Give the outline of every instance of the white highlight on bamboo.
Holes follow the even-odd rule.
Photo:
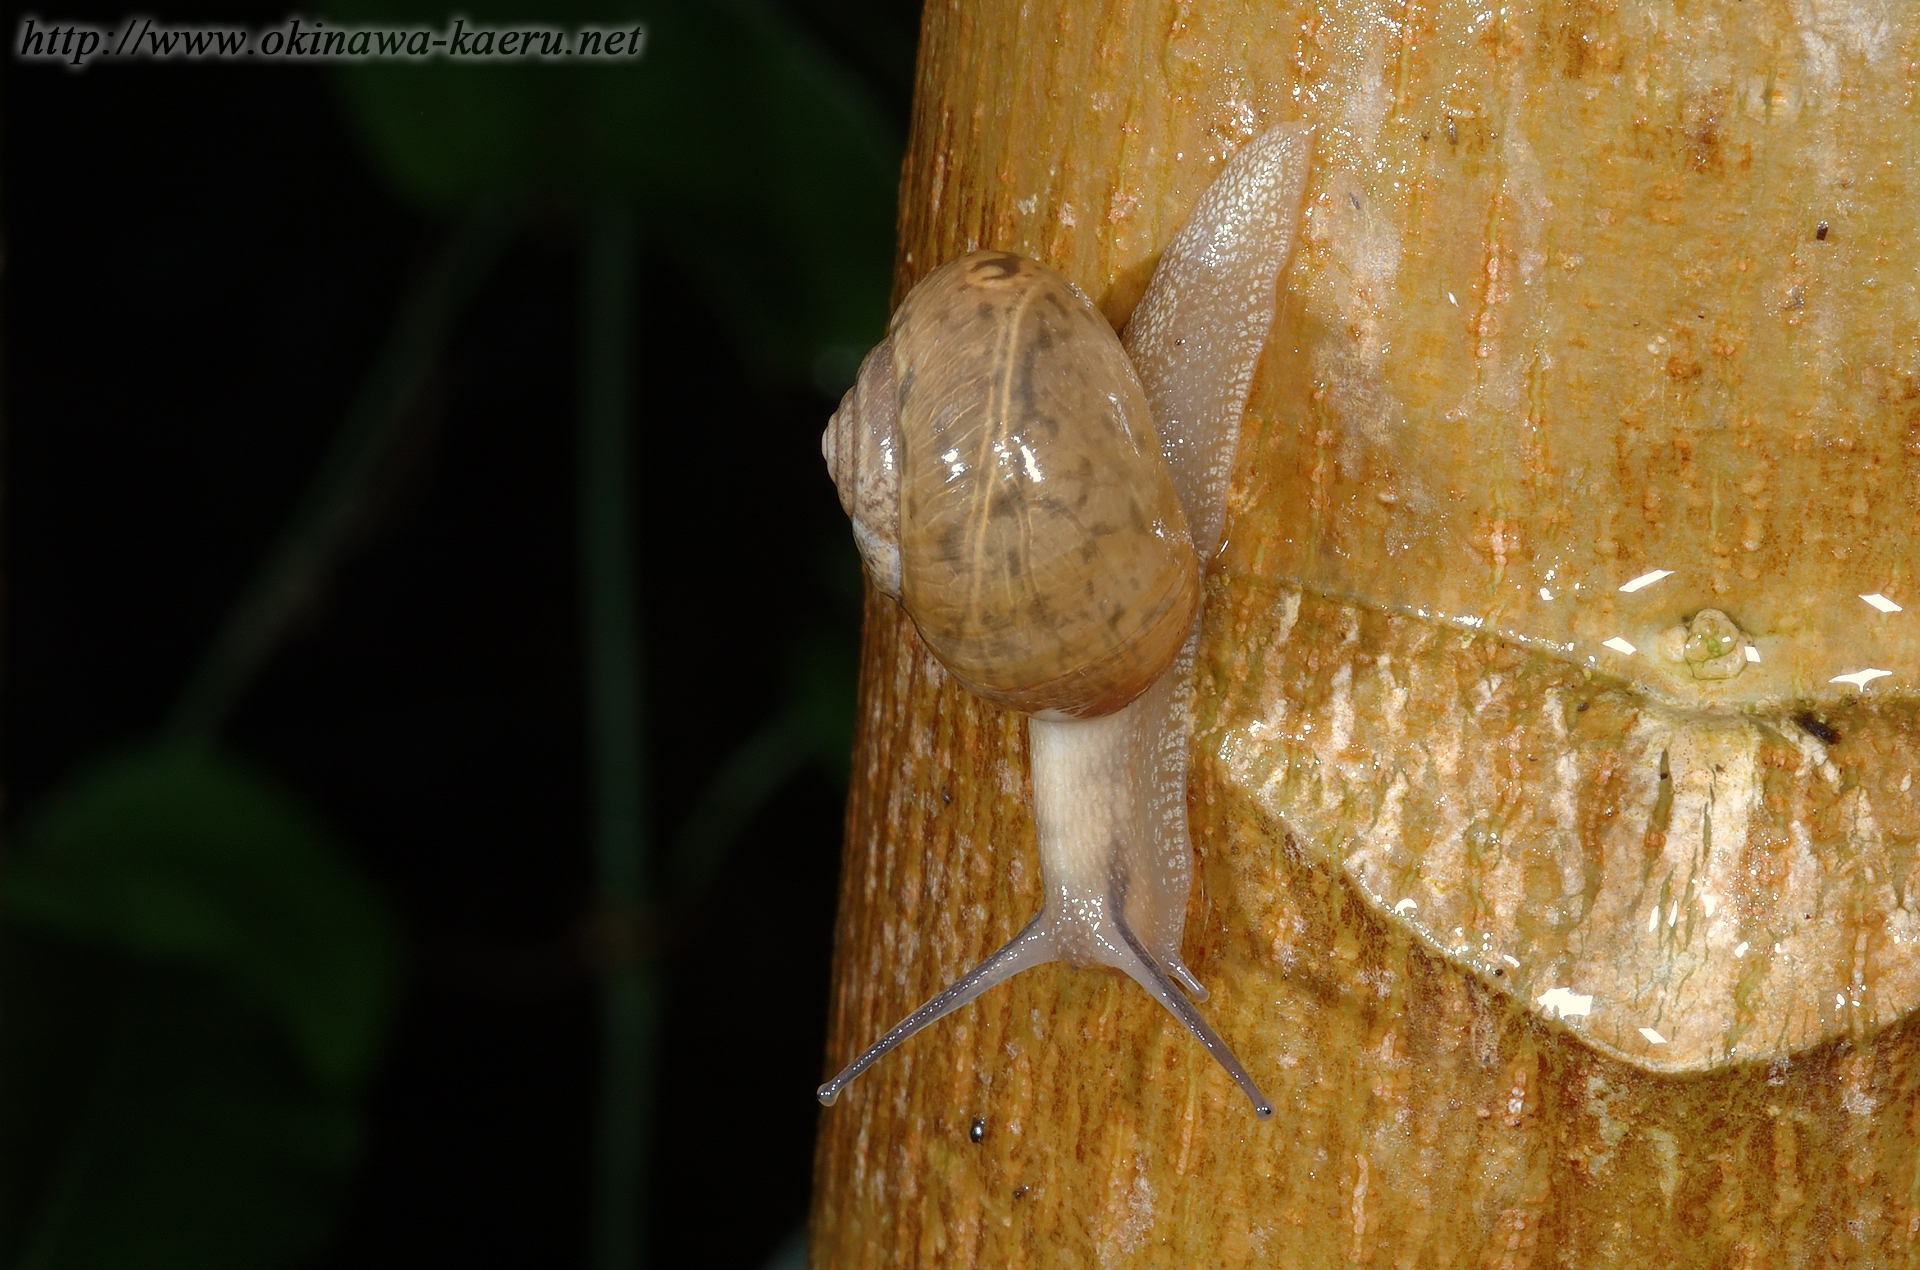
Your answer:
[[[1618,590],[1624,593],[1633,593],[1672,575],[1674,571],[1666,570],[1655,570],[1636,577],[1621,585]]]
[[[1562,1019],[1578,1016],[1585,1016],[1591,1013],[1593,998],[1590,994],[1581,994],[1568,987],[1556,987],[1538,997],[1537,1002],[1543,1009],[1552,1011]]]

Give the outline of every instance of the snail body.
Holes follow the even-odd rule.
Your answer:
[[[1186,815],[1187,756],[1202,563],[1218,549],[1239,426],[1255,365],[1270,333],[1278,275],[1291,249],[1309,155],[1306,129],[1282,124],[1255,138],[1234,155],[1165,252],[1122,340],[1074,285],[1049,267],[1004,252],[976,252],[936,269],[906,297],[823,436],[823,451],[874,584],[903,604],[930,649],[966,687],[995,704],[1027,712],[1034,812],[1044,888],[1042,909],[1013,940],[903,1020],[818,1091],[822,1103],[907,1037],[1024,968],[1055,960],[1118,969],[1137,981],[1195,1034],[1265,1118],[1273,1106],[1193,1004],[1207,993],[1179,955],[1193,867]]]

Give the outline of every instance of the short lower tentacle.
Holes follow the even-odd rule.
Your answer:
[[[1197,1002],[1206,1002],[1210,994],[1193,973],[1177,955],[1177,953],[1165,958],[1164,970]]]

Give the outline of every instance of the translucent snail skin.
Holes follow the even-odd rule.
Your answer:
[[[1237,1083],[1264,1119],[1274,1108],[1194,1005],[1208,994],[1179,956],[1193,867],[1185,800],[1201,569],[1219,548],[1240,424],[1256,363],[1271,332],[1279,276],[1292,247],[1311,152],[1308,130],[1283,123],[1236,151],[1165,252],[1122,338],[1073,284],[1046,265],[1004,252],[977,251],[938,268],[908,294],[824,433],[822,449],[874,584],[903,605],[929,648],[968,689],[999,705],[1028,713],[1031,781],[1044,896],[1040,912],[1008,943],[886,1033],[818,1091],[823,1104],[902,1040],[1025,968],[1057,960],[1124,971],[1179,1019]]]

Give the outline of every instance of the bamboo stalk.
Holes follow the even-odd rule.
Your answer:
[[[936,1],[927,7],[902,203],[898,292],[961,251],[996,246],[1048,260],[1122,325],[1168,239],[1229,152],[1267,121],[1302,118],[1317,130],[1306,217],[1243,431],[1225,549],[1208,567],[1190,797],[1197,865],[1184,956],[1213,994],[1204,1009],[1280,1109],[1260,1125],[1206,1056],[1124,980],[1058,965],[1027,972],[901,1047],[822,1115],[811,1235],[814,1267],[1908,1265],[1920,1223],[1920,965],[1905,896],[1920,825],[1918,556],[1920,203],[1910,190],[1920,13],[1903,4],[1859,20],[1783,3],[1264,4]],[[1039,906],[1022,721],[979,705],[936,667],[894,604],[870,594],[825,1073],[1014,933]],[[1757,659],[1693,647],[1714,611]]]

